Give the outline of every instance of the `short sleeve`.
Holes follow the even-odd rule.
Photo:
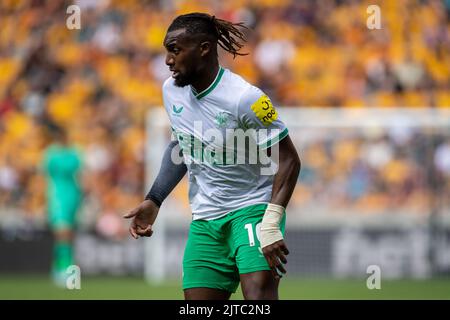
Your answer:
[[[270,99],[263,91],[256,87],[250,86],[242,95],[238,104],[238,118],[242,128],[245,130],[254,129],[256,134],[256,140],[259,147],[265,149],[270,147],[276,144],[288,135],[288,130],[282,121],[277,111],[273,105]]]
[[[168,115],[170,116],[170,102],[168,101],[167,92],[169,86],[170,78],[169,78],[163,83],[162,88],[162,99],[163,105]]]
[[[162,90],[162,96],[163,106],[170,122],[172,122],[171,115],[171,111],[173,107],[171,107],[171,105],[167,96],[167,91],[169,87],[171,79],[170,77],[163,83]],[[170,125],[170,129],[172,129],[167,133],[170,137],[170,141],[176,141],[176,135],[175,137],[176,132],[174,127],[172,126],[174,125]]]

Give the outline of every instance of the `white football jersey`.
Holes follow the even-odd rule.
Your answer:
[[[274,173],[268,174],[267,169],[273,162],[269,163],[267,157],[260,156],[259,152],[273,146],[288,135],[288,130],[280,119],[270,100],[261,90],[245,81],[243,78],[227,69],[221,67],[215,79],[208,88],[198,93],[192,86],[176,87],[173,78],[167,79],[163,86],[163,99],[165,108],[170,120],[174,136],[179,142],[188,171],[189,187],[189,199],[194,220],[201,219],[209,220],[221,217],[232,211],[251,205],[261,203],[270,203]]]

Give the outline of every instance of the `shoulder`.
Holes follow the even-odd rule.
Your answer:
[[[262,90],[247,81],[241,76],[225,68],[225,72],[223,76],[224,80],[223,82],[224,84],[222,89],[228,97],[233,97],[236,101],[238,105],[251,103],[250,105],[261,97],[264,93]]]
[[[225,71],[223,75],[223,89],[224,89],[228,92],[232,93],[231,96],[238,98],[253,85],[248,82],[241,76],[235,73],[234,73],[228,69],[225,69]]]
[[[239,75],[225,68],[225,72],[223,76],[223,81],[220,90],[222,97],[227,100],[238,109],[238,113],[240,108],[242,108],[242,104],[248,104],[253,99],[254,103],[263,92],[251,84]]]
[[[257,87],[253,85],[249,85],[246,89],[240,96],[239,103],[240,107],[245,106],[249,107],[263,97],[268,98],[262,90]]]
[[[251,84],[242,94],[239,100],[238,107],[238,116],[243,122],[251,125],[255,125],[259,126],[263,125],[265,127],[273,125],[274,121],[278,119],[277,111],[273,105],[269,97],[259,88]]]

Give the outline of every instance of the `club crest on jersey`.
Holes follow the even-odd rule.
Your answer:
[[[223,128],[227,126],[229,118],[228,119],[228,114],[225,112],[221,112],[216,115],[215,120],[216,125],[220,128]]]
[[[184,107],[182,106],[181,106],[177,108],[174,104],[173,107],[173,114],[177,116],[180,116],[181,112],[182,112]]]
[[[269,98],[267,95],[262,95],[251,107],[251,108],[260,121],[266,126],[270,125],[271,123],[277,119],[278,115]]]

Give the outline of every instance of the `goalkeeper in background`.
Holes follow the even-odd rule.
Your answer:
[[[189,181],[189,198],[193,216],[183,260],[183,286],[185,299],[228,299],[240,283],[245,299],[278,299],[279,278],[286,272],[284,266],[288,250],[284,240],[285,210],[296,184],[300,168],[300,160],[286,128],[269,98],[259,89],[219,64],[217,46],[234,55],[239,55],[244,36],[238,27],[243,27],[201,12],[178,16],[169,27],[163,43],[167,51],[166,62],[173,74],[163,85],[163,101],[176,139],[169,144],[163,157],[160,171],[144,202],[124,216],[132,219],[130,232],[133,237],[152,236],[152,227],[162,202],[188,171]],[[241,155],[252,155],[246,143],[228,145],[228,141],[234,141],[234,134],[251,131],[257,135],[248,136],[259,150],[279,150],[278,173],[262,174],[263,163],[237,162],[234,156],[244,149]],[[177,163],[172,156],[183,155],[183,162]],[[200,129],[216,132],[213,138]],[[226,159],[220,157],[226,153]]]
[[[53,142],[45,151],[42,167],[47,183],[47,199],[48,221],[53,234],[54,240],[51,275],[55,284],[59,286],[64,287],[66,283],[66,271],[68,267],[74,263],[73,244],[74,232],[76,221],[76,215],[82,200],[82,189],[80,185],[81,157],[79,151],[69,144],[67,135],[64,129],[60,127],[52,126],[50,133],[53,138]]]

